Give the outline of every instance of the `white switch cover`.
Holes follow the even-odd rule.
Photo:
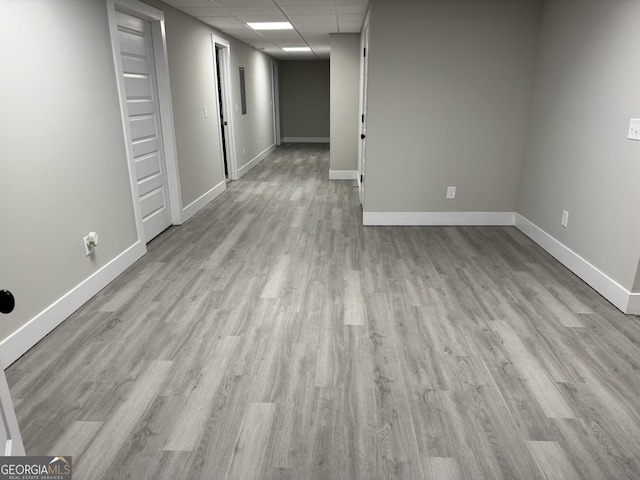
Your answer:
[[[627,138],[631,140],[640,140],[640,119],[631,119],[629,129],[628,136]]]
[[[454,199],[456,196],[456,187],[454,186],[449,186],[448,188],[447,186],[447,191],[446,198],[449,199]]]
[[[566,228],[568,223],[569,212],[565,210],[563,210],[561,222],[561,226],[562,226]]]
[[[208,113],[207,106],[204,106],[204,118],[208,118]]]

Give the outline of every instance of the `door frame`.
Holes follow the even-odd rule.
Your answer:
[[[367,124],[367,117],[366,113],[368,105],[365,105],[365,94],[368,89],[368,65],[369,61],[370,15],[368,12],[363,23],[361,38],[360,51],[360,84],[359,107],[360,116],[359,121],[360,126],[359,131],[366,136]],[[364,206],[365,188],[360,178],[364,178],[364,155],[367,148],[362,144],[367,140],[359,139],[358,144],[358,171],[356,179],[357,183],[360,203]],[[366,54],[364,53],[366,48]]]
[[[179,225],[183,223],[182,216],[181,193],[177,163],[177,154],[171,97],[164,16],[162,11],[136,0],[106,0],[109,26],[115,70],[116,79],[129,173],[132,197],[138,240],[146,245],[147,241],[145,236],[134,163],[134,156],[123,72],[117,26],[116,9],[150,22],[152,33],[152,38],[160,112],[160,120],[162,133],[166,174],[169,196],[166,200],[169,204],[171,215],[172,224]]]
[[[279,84],[279,66],[278,62],[272,61],[271,67],[272,79],[272,97],[273,111],[274,133],[274,140],[276,145],[281,145],[282,141],[281,137],[280,116]]]
[[[234,128],[234,116],[231,99],[232,99],[230,77],[230,42],[226,39],[213,34],[211,36],[213,52],[213,62],[215,87],[217,122],[219,124],[220,114],[220,110],[219,106],[221,102],[226,113],[227,128],[226,143],[225,141],[228,172],[231,180],[239,180],[236,154]],[[224,125],[219,125],[218,134],[220,137],[220,164],[223,178],[225,177],[224,170],[224,155],[220,128],[224,128]],[[219,73],[222,80],[222,99],[218,99],[217,76]],[[219,66],[221,71],[217,72],[217,66],[216,57],[218,53],[218,48],[220,52]]]

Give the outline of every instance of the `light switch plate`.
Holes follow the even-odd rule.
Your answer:
[[[456,187],[454,186],[448,186],[447,189],[446,198],[449,199],[454,199],[456,196]]]
[[[640,119],[631,119],[630,122],[628,136],[627,138],[631,140],[636,140],[636,141],[640,140]]]

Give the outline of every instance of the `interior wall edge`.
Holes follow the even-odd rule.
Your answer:
[[[517,228],[600,294],[620,310],[626,314],[640,313],[640,294],[633,294],[626,288],[590,262],[520,214],[515,214],[515,227]]]

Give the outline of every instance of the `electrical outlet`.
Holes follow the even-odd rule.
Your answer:
[[[208,113],[207,106],[204,106],[204,118],[208,118]]]
[[[631,140],[640,140],[640,119],[631,119],[630,122],[628,136],[627,138]]]
[[[98,244],[98,234],[95,232],[90,232],[87,236],[83,237],[83,241],[85,253],[86,257],[92,254],[94,249]]]
[[[562,215],[561,226],[562,226],[566,228],[568,223],[569,213],[568,211],[564,210],[563,211]]]
[[[448,186],[447,189],[446,198],[449,199],[454,199],[456,196],[456,186]]]

